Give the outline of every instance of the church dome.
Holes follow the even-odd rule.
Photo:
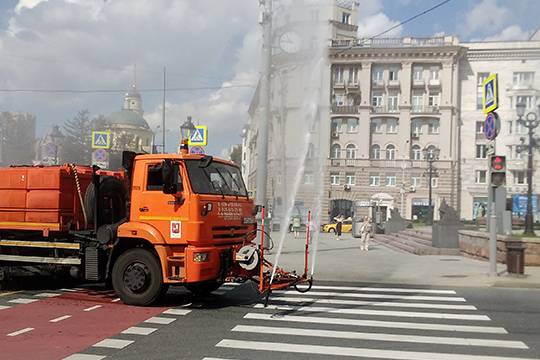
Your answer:
[[[109,124],[113,126],[116,125],[126,125],[135,127],[140,128],[149,129],[149,125],[146,121],[141,115],[134,111],[124,109],[113,113],[107,119]]]

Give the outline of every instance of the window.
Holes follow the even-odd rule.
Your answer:
[[[528,132],[528,130],[526,126],[522,123],[518,121],[516,121],[516,134],[521,135],[527,134]]]
[[[476,184],[486,184],[487,182],[487,171],[485,170],[476,170],[475,181]]]
[[[389,94],[388,97],[388,111],[391,112],[397,112],[398,108],[398,95],[396,94]]]
[[[507,121],[507,128],[508,134],[510,134],[511,135],[513,131],[513,121],[509,120],[511,121]]]
[[[381,175],[372,173],[372,174],[369,175],[370,181],[370,186],[380,186],[380,176]]]
[[[313,184],[314,182],[314,177],[313,173],[305,173],[304,176],[304,184]]]
[[[423,95],[421,94],[413,94],[412,99],[412,111],[418,112],[422,110],[423,106]]]
[[[483,107],[482,101],[483,91],[483,83],[487,78],[489,76],[489,72],[480,72],[478,73],[477,74],[477,109],[482,109]]]
[[[516,99],[516,104],[518,104],[522,103],[526,105],[526,109],[531,110],[529,109],[534,109],[535,105],[534,97],[532,96],[517,96]]]
[[[380,146],[376,144],[375,144],[371,146],[371,159],[378,160],[380,159]]]
[[[358,84],[358,80],[359,68],[358,66],[352,66],[354,67],[350,67],[349,74],[349,83],[352,84]]]
[[[534,72],[514,72],[513,75],[513,83],[514,87],[530,87],[533,85],[534,79]]]
[[[434,94],[430,94],[428,98],[428,105],[431,107],[438,107],[440,103],[440,94],[438,93],[432,93]]]
[[[439,134],[440,127],[439,124],[439,120],[434,120],[436,119],[432,120],[428,123],[428,133],[431,134]]]
[[[421,134],[422,134],[422,124],[421,120],[416,119],[418,120],[413,120],[411,123],[411,130],[412,136],[417,137]]]
[[[396,175],[392,173],[391,174],[387,174],[386,179],[386,186],[390,186],[392,187],[396,186]]]
[[[437,148],[433,145],[431,145],[427,147],[427,153],[428,157],[435,156],[436,154],[436,152]]]
[[[379,119],[374,119],[376,120],[372,120],[372,132],[378,134],[379,134],[383,133],[382,126],[382,121]]]
[[[395,160],[396,153],[396,149],[394,145],[391,144],[386,147],[386,160]]]
[[[375,107],[382,107],[383,105],[383,94],[380,92],[374,92],[372,96],[372,106]]]
[[[343,94],[336,94],[335,97],[335,104],[338,106],[344,106],[348,104],[348,100],[347,95]]]
[[[347,121],[347,132],[350,133],[354,133],[358,132],[358,130],[359,120],[356,118],[348,118]]]
[[[336,66],[334,69],[334,83],[337,84],[343,84],[344,80],[344,67],[340,66]]]
[[[341,158],[341,146],[338,144],[333,144],[331,150],[331,157],[335,159],[337,159]]]
[[[386,132],[389,133],[397,133],[398,129],[398,123],[397,119],[392,118],[388,118],[386,122]]]
[[[513,171],[514,183],[516,185],[523,185],[527,184],[526,174],[525,171]]]
[[[340,183],[340,178],[339,173],[333,172],[330,175],[331,185],[339,185]]]
[[[484,125],[483,121],[477,121],[475,126],[476,128],[476,134],[483,134],[483,125]]]
[[[412,152],[411,156],[412,160],[421,160],[422,153],[421,151],[421,147],[418,145],[413,145],[411,151]]]
[[[346,184],[349,185],[354,186],[356,183],[356,177],[354,173],[346,173]]]
[[[392,81],[397,81],[398,79],[398,69],[396,68],[390,68],[389,71],[389,80]]]
[[[423,68],[419,66],[415,66],[413,69],[413,81],[422,81],[423,79]]]
[[[438,178],[436,177],[432,177],[431,181],[432,187],[433,188],[439,187],[438,186]]]
[[[374,82],[382,82],[383,80],[383,68],[379,67],[374,67],[373,70],[372,74],[372,78]]]
[[[160,163],[155,165],[150,165],[148,168],[146,190],[153,191],[162,191],[163,189],[162,167]]]
[[[356,158],[356,154],[357,150],[355,145],[354,144],[350,144],[346,146],[346,158],[349,159],[354,159]]]
[[[476,147],[476,158],[479,159],[486,159],[487,157],[487,146],[484,144],[477,144]]]
[[[351,24],[351,14],[349,13],[343,12],[342,15],[342,23],[345,24]]]
[[[440,67],[436,66],[435,67],[431,67],[430,72],[430,80],[439,80],[440,78]]]
[[[410,178],[411,186],[411,187],[418,188],[421,186],[421,176],[417,174],[413,174],[415,175],[411,175],[411,180]]]

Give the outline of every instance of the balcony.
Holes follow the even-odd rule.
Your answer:
[[[333,83],[334,88],[345,88],[345,82],[342,80],[338,80],[334,81],[334,85]]]
[[[457,45],[457,38],[450,36],[441,36],[443,37],[420,38],[405,37],[401,38],[360,38],[352,40],[331,40],[331,47],[339,48],[342,47],[357,47],[380,48],[392,48],[415,47],[429,47],[450,46]]]
[[[333,104],[332,107],[332,113],[335,114],[358,114],[359,112],[359,107],[356,105],[341,105]]]
[[[440,113],[439,108],[439,106],[417,106],[413,105],[411,109],[411,113],[415,113],[430,114],[436,114]]]
[[[397,106],[387,106],[384,105],[380,106],[372,106],[371,112],[377,114],[399,113],[399,110]]]
[[[347,84],[347,88],[351,89],[358,88],[359,88],[360,85],[358,81],[356,81],[352,80],[354,81],[349,81]]]
[[[424,88],[425,86],[425,80],[423,79],[413,79],[412,86],[414,88]]]
[[[390,88],[398,88],[400,87],[400,83],[399,80],[395,79],[397,80],[389,80],[387,86]]]
[[[358,30],[358,26],[356,25],[348,24],[338,21],[334,20],[330,20],[330,23],[335,26],[339,29],[341,30],[355,32]]]
[[[441,82],[440,79],[430,79],[428,85],[430,87],[435,87],[433,88],[439,87],[441,86]]]
[[[372,88],[384,88],[384,80],[380,79],[372,79]]]

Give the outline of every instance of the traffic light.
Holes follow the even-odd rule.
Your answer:
[[[490,159],[490,172],[491,186],[496,187],[505,185],[506,169],[506,160],[505,156],[496,155],[492,155]]]

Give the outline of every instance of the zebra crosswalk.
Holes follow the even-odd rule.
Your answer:
[[[499,326],[486,314],[480,313],[476,307],[470,304],[454,290],[445,290],[413,288],[337,286],[331,285],[316,285],[308,294],[287,290],[275,292],[270,298],[269,305],[255,304],[206,355],[202,360],[294,359],[373,358],[378,359],[453,360],[530,360],[538,358],[527,344],[508,332],[504,327]]]

